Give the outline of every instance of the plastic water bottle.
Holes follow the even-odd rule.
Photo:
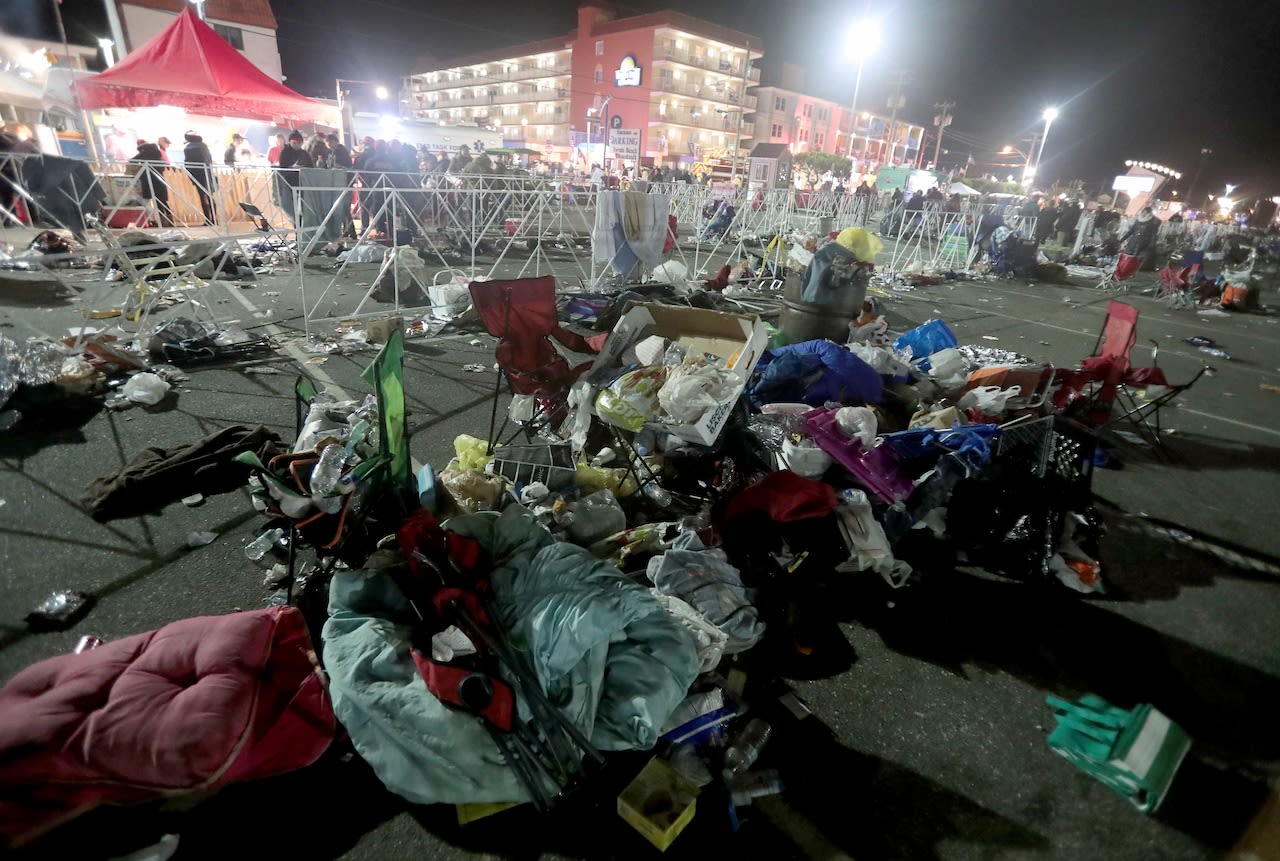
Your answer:
[[[342,467],[345,461],[345,451],[341,445],[334,443],[326,447],[321,454],[318,463],[314,466],[310,480],[312,494],[318,496],[329,496],[337,486],[342,474]]]
[[[255,562],[261,560],[283,536],[284,532],[282,528],[274,528],[264,533],[244,547],[244,552],[247,558]]]
[[[671,493],[661,486],[656,479],[651,479],[642,484],[642,491],[647,498],[659,507],[668,507],[672,504],[673,500]]]
[[[726,750],[724,755],[725,771],[732,775],[739,774],[748,770],[757,760],[761,750],[769,740],[772,730],[770,724],[758,718],[750,721]]]

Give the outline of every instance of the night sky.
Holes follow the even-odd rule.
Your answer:
[[[1123,170],[1125,159],[1158,162],[1182,171],[1184,197],[1205,147],[1214,151],[1205,161],[1198,192],[1221,192],[1223,183],[1239,184],[1238,197],[1280,193],[1280,158],[1276,158],[1275,94],[1280,92],[1280,4],[1271,1],[1146,0],[893,0],[862,5],[844,0],[630,0],[617,4],[620,16],[673,8],[763,37],[765,75],[783,60],[807,67],[808,91],[846,104],[852,95],[856,60],[845,48],[843,34],[861,10],[881,18],[884,41],[865,62],[858,109],[884,110],[894,71],[910,74],[903,117],[929,126],[938,101],[956,102],[942,163],[965,160],[971,150],[980,163],[1006,143],[1026,150],[1023,139],[1042,127],[1041,111],[1051,104],[1061,108],[1045,149],[1042,176],[1083,179],[1095,188]],[[310,96],[332,96],[335,78],[396,80],[423,57],[441,58],[564,33],[576,25],[576,0],[501,0],[424,4],[413,0],[271,0],[279,22],[279,43],[288,84]],[[105,27],[100,0],[63,0],[69,35],[90,43]],[[12,31],[44,15],[51,0],[4,0],[0,5],[0,27]]]

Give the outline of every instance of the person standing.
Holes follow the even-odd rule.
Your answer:
[[[231,167],[235,167],[237,160],[237,154],[244,139],[238,132],[232,135],[231,143],[224,152],[224,165]]]
[[[288,136],[288,145],[281,153],[277,175],[277,190],[281,205],[290,215],[296,227],[301,213],[295,211],[295,199],[293,190],[299,183],[299,168],[312,168],[314,164],[309,153],[303,147],[304,137],[300,131],[295,130]]]
[[[196,188],[200,202],[202,214],[206,224],[213,225],[217,223],[216,212],[213,201],[210,168],[212,161],[212,154],[200,135],[193,131],[187,131],[185,135],[184,160],[186,170]]]
[[[157,145],[160,150],[161,154],[166,165],[171,164],[171,160],[169,155],[168,150],[172,142],[166,137],[158,137]]]
[[[1057,244],[1061,246],[1070,247],[1074,241],[1075,232],[1082,213],[1082,209],[1079,201],[1073,199],[1061,207],[1055,226],[1057,233]]]
[[[164,165],[163,155],[157,144],[139,140],[136,154],[129,161],[139,179],[139,193],[145,200],[155,200],[159,227],[173,227],[173,220],[168,198],[168,188],[161,176]]]
[[[1138,214],[1135,220],[1119,239],[1123,244],[1123,252],[1128,255],[1147,258],[1155,251],[1159,228],[1161,223],[1154,215],[1150,207],[1144,207]]]
[[[274,143],[268,150],[267,156],[269,164],[278,167],[281,155],[287,146],[284,134],[277,134],[274,138]]]

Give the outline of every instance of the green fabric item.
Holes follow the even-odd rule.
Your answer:
[[[499,516],[480,514],[452,518],[445,528],[478,539],[495,564],[491,576],[497,611],[510,645],[528,655],[547,693],[601,750],[646,749],[655,745],[659,730],[682,699],[699,671],[695,643],[680,623],[668,615],[646,589],[580,547],[556,543],[522,506],[510,506]],[[321,633],[335,711],[359,752],[389,789],[415,803],[459,803],[527,800],[528,794],[505,765],[483,726],[471,715],[442,706],[427,690],[409,657],[410,618],[406,603],[389,576],[372,571],[337,571],[331,583],[329,617]]]
[[[1143,813],[1152,813],[1158,808],[1190,746],[1190,739],[1182,729],[1148,703],[1129,710],[1116,707],[1094,694],[1086,694],[1074,703],[1051,696],[1046,700],[1053,709],[1057,725],[1048,738],[1048,743],[1053,750],[1108,787],[1127,798]]]
[[[380,417],[379,458],[390,465],[390,483],[397,488],[406,488],[412,481],[412,467],[406,430],[406,413],[403,378],[403,361],[404,353],[403,334],[396,329],[369,366],[360,377],[375,390]]]

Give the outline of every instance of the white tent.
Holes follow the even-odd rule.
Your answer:
[[[958,194],[964,196],[976,196],[982,194],[977,190],[972,188],[960,181],[956,181],[951,183],[948,194]]]
[[[31,110],[41,110],[44,92],[42,87],[21,77],[14,73],[6,71],[0,71],[0,104]]]

